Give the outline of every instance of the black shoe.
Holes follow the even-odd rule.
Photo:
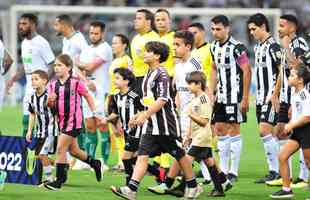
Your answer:
[[[231,173],[228,173],[227,178],[232,184],[238,181],[238,177],[235,175]]]
[[[209,193],[208,192],[208,196],[211,197],[225,197],[225,193],[222,191],[223,192],[219,191],[218,191],[214,189]]]
[[[179,185],[171,189],[166,190],[166,193],[173,196],[179,197],[183,197],[185,192],[185,188],[183,188],[182,184],[179,184]]]
[[[91,167],[94,169],[96,176],[97,181],[100,182],[102,177],[101,166],[101,162],[98,160],[94,160]]]
[[[270,181],[280,178],[280,176],[277,172],[273,171],[270,171],[268,175],[267,175],[263,178],[261,178],[255,181],[255,183],[260,184],[267,183],[265,182]]]
[[[271,198],[276,199],[292,198],[294,197],[294,195],[292,191],[293,190],[287,191],[285,191],[281,189],[281,190],[278,191],[270,195]]]
[[[225,192],[230,190],[230,188],[231,190],[233,186],[231,182],[229,181],[228,181],[223,184],[222,185],[223,188]]]
[[[201,183],[204,185],[209,185],[211,182],[211,180],[205,180]]]
[[[56,191],[60,189],[62,184],[61,182],[56,180],[56,181],[46,183],[45,185],[44,183],[44,187],[50,190]]]
[[[63,186],[66,182],[68,178],[69,164],[66,164],[64,171],[64,175],[62,179],[61,178],[61,183]]]

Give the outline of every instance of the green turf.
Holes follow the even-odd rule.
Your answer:
[[[55,199],[59,200],[63,199],[86,200],[101,200],[120,199],[112,194],[109,189],[111,185],[121,185],[124,181],[123,175],[111,172],[105,174],[101,183],[96,182],[93,172],[89,171],[70,171],[68,185],[65,186],[58,192],[47,191],[38,187],[13,184],[6,184],[4,191],[0,192],[0,200],[50,200]],[[259,138],[257,128],[254,111],[255,110],[251,109],[247,124],[242,126],[242,136],[244,140],[244,146],[241,159],[240,175],[239,180],[234,186],[232,190],[227,193],[225,199],[234,200],[257,200],[270,199],[269,194],[279,189],[277,188],[271,188],[264,185],[258,185],[253,183],[255,179],[260,177],[267,172],[266,162],[264,157],[263,146]],[[17,108],[5,108],[0,114],[0,129],[3,133],[13,135],[19,135],[21,128],[21,112],[18,106]],[[139,190],[138,199],[143,200],[155,200],[160,199],[164,200],[175,199],[174,197],[166,196],[157,196],[147,191],[146,187],[154,184],[152,177],[145,177]],[[300,200],[310,195],[308,189],[294,189],[295,199]],[[206,199],[207,192],[211,190],[211,186],[205,186],[205,191],[199,199]],[[114,163],[115,157],[110,158],[110,164]],[[296,168],[297,164],[295,159],[295,175],[298,171]]]

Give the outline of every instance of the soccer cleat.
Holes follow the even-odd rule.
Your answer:
[[[281,190],[278,191],[270,195],[271,198],[275,199],[279,199],[292,198],[294,197],[294,195],[292,191],[293,190],[287,191],[285,191],[281,189]]]
[[[201,183],[204,185],[209,185],[211,182],[211,180],[205,180]]]
[[[167,192],[166,192],[169,188],[167,187],[165,183],[160,183],[162,184],[151,187],[148,187],[148,190],[153,193],[162,195],[163,194],[167,194]]]
[[[128,186],[119,187],[111,186],[111,191],[118,196],[128,200],[135,200],[136,198],[136,192],[132,191]]]
[[[168,194],[176,197],[183,197],[184,195],[185,189],[182,183],[179,184],[179,185],[171,189],[169,189],[165,192]]]
[[[101,166],[101,162],[98,160],[94,160],[94,161],[91,167],[94,169],[96,176],[97,181],[100,182],[102,177]]]
[[[304,188],[308,186],[308,182],[300,178],[298,178],[292,182],[290,186],[292,188]]]
[[[269,186],[282,186],[283,185],[283,181],[282,178],[278,178],[280,179],[270,180],[272,181],[266,181],[266,184]]]
[[[229,173],[228,173],[227,178],[233,185],[236,181],[237,183],[238,178],[235,174]]]
[[[209,193],[208,192],[208,196],[211,197],[224,197],[225,195],[226,194],[222,191],[223,192],[219,191],[218,191],[214,189]]]
[[[270,181],[280,178],[280,176],[277,172],[273,171],[269,171],[269,174],[264,177],[259,179],[255,181],[255,183],[260,184],[267,183],[265,182]]]
[[[184,198],[182,199],[186,200],[195,199],[199,197],[199,196],[203,191],[203,190],[202,186],[198,185],[196,185],[198,186],[194,188],[190,188],[186,187],[185,190]]]
[[[230,190],[231,188],[232,190],[233,185],[232,184],[228,179],[226,182],[222,184],[223,189],[225,192]]]
[[[56,191],[60,189],[62,184],[61,182],[56,180],[56,181],[46,183],[45,185],[44,183],[44,187],[50,190]]]

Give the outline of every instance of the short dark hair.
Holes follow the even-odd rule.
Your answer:
[[[197,23],[193,23],[189,25],[189,28],[192,27],[198,28],[200,31],[205,31],[205,29],[202,23],[196,22]]]
[[[310,67],[310,51],[306,52],[304,52],[306,53],[299,58],[303,61],[303,63],[309,67]]]
[[[38,25],[38,17],[35,15],[31,13],[25,13],[21,15],[21,18],[23,18],[27,19],[36,26]]]
[[[153,29],[154,25],[154,15],[150,10],[146,9],[139,9],[135,12],[137,13],[139,12],[144,13],[145,17],[146,20],[150,20],[151,22],[151,26]]]
[[[57,19],[61,22],[67,25],[72,26],[73,24],[72,18],[68,15],[64,14],[60,15],[55,18]]]
[[[304,85],[306,85],[310,80],[310,73],[309,68],[304,64],[302,64],[298,67],[297,72],[297,76],[302,79],[303,79]]]
[[[120,38],[122,43],[125,44],[126,44],[126,49],[130,47],[130,43],[128,37],[127,38],[124,34],[118,33],[119,34],[115,34],[115,36]]]
[[[294,24],[296,27],[296,29],[299,25],[298,18],[297,20],[296,16],[290,14],[286,14],[279,17],[281,18],[279,19],[283,19],[288,21]]]
[[[194,35],[190,32],[186,30],[181,30],[183,31],[177,31],[174,36],[176,38],[180,38],[184,41],[185,45],[191,45],[191,49],[193,48],[194,42]]]
[[[219,23],[223,24],[224,27],[230,26],[230,22],[227,16],[223,15],[218,15],[214,16],[211,20],[211,22],[215,23],[213,24],[217,24]]]
[[[42,70],[36,70],[31,73],[32,74],[36,74],[42,79],[46,80],[48,82],[49,79],[48,76],[47,72],[46,72]]]
[[[160,63],[165,62],[167,59],[169,55],[169,46],[164,43],[156,41],[149,41],[151,42],[147,42],[145,46],[145,50],[148,52],[152,52],[157,55],[160,55],[160,60],[159,58]]]
[[[133,73],[130,69],[126,68],[116,68],[113,72],[115,75],[116,73],[119,74],[124,80],[128,80],[128,87],[132,87],[135,83],[136,79]]]
[[[169,19],[170,18],[170,14],[168,10],[163,8],[158,8],[160,9],[157,9],[155,13],[164,12],[168,15]]]
[[[185,79],[188,84],[192,83],[199,84],[200,82],[201,86],[201,90],[202,88],[203,92],[206,88],[206,77],[204,73],[200,71],[195,71],[191,72],[186,75],[186,79]]]
[[[251,16],[250,17],[247,22],[247,24],[254,23],[252,24],[256,24],[254,25],[261,27],[259,26],[265,25],[267,33],[268,32],[270,32],[269,23],[267,17],[261,13],[256,13],[258,14],[255,14]]]
[[[105,23],[101,21],[94,21],[90,23],[90,26],[96,27],[100,27],[102,33],[103,32],[105,31],[105,27],[106,27]]]

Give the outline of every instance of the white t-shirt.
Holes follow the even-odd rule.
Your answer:
[[[26,75],[27,83],[26,94],[28,89],[32,91],[31,82],[31,73],[36,70],[40,69],[46,71],[47,73],[48,69],[48,65],[52,63],[55,59],[54,53],[53,53],[51,48],[47,40],[40,35],[36,35],[31,39],[30,40],[26,38],[22,41],[21,47],[21,51],[22,61]]]
[[[86,40],[82,33],[77,31],[69,38],[65,38],[64,36],[63,41],[62,54],[68,54],[71,58],[74,61],[78,55],[79,56],[81,54],[82,50],[88,47],[87,41]]]
[[[186,75],[194,71],[201,71],[202,69],[201,65],[197,59],[193,58],[189,58],[186,62],[180,62],[175,65],[175,79],[176,89],[179,95],[180,105],[180,109],[181,111],[185,111],[186,109],[186,105],[192,100],[193,96],[188,89],[186,79]]]
[[[91,63],[95,60],[94,59],[99,57],[100,59],[104,60],[104,63],[94,71],[92,75],[89,76],[90,79],[93,80],[96,85],[96,88],[105,93],[109,92],[110,85],[109,68],[111,64],[113,57],[112,49],[110,45],[106,42],[103,42],[95,46],[91,45],[84,49],[82,51],[80,55],[80,61],[83,63]]]
[[[308,91],[304,88],[298,92],[297,91],[296,93],[294,88],[292,88],[291,104],[292,108],[292,121],[294,121],[303,116],[310,116],[310,95]]]
[[[3,67],[5,52],[6,51],[3,43],[1,39],[0,42],[0,79],[2,76],[3,71],[4,73],[4,67]]]

